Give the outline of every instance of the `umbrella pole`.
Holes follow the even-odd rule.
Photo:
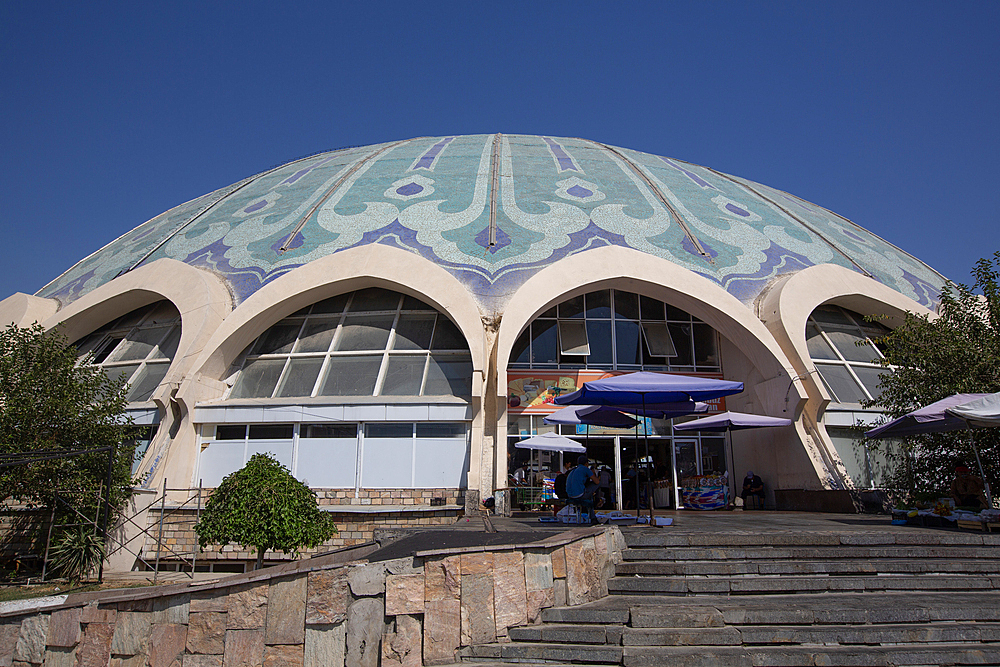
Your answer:
[[[974,432],[970,430],[970,443],[975,455],[981,478],[984,482],[984,486],[988,502],[989,509],[993,509],[993,504],[991,494],[990,487],[985,475],[981,462],[977,447],[976,448],[975,441]]]
[[[639,463],[639,441],[638,420],[635,425],[634,454],[634,463],[636,471],[635,480],[635,505],[636,517],[638,521],[640,514],[640,486]]]
[[[649,468],[650,461],[648,443],[648,429],[647,418],[645,414],[646,410],[645,401],[645,393],[642,394],[643,418],[643,425],[645,452],[645,456],[644,465],[646,469],[647,502],[649,510],[649,524],[653,526],[653,500],[651,474]]]

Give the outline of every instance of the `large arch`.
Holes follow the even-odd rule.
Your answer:
[[[835,304],[864,315],[879,315],[885,317],[884,324],[892,329],[904,320],[907,312],[934,317],[935,313],[884,284],[841,266],[824,264],[810,267],[781,280],[760,297],[757,306],[761,320],[771,333],[795,368],[796,375],[802,382],[808,398],[803,408],[803,417],[809,430],[819,443],[823,455],[843,486],[852,486],[850,478],[825,428],[823,417],[832,397],[817,377],[818,372],[809,355],[806,337],[807,319],[816,308],[825,304]]]
[[[465,287],[444,269],[413,253],[384,245],[375,244],[349,250],[316,260],[295,269],[266,285],[237,307],[232,314],[215,333],[175,397],[191,411],[197,402],[221,398],[227,387],[222,381],[224,375],[246,347],[274,323],[303,307],[337,294],[370,287],[379,287],[403,293],[424,301],[450,317],[459,328],[469,345],[473,364],[473,409],[471,461],[475,462],[479,454],[483,431],[481,401],[486,353],[482,319],[478,307]],[[196,453],[193,449],[171,453],[171,474],[187,479],[192,473]],[[469,489],[478,488],[480,481],[477,466],[473,464],[469,472]]]
[[[190,415],[173,397],[181,382],[192,370],[192,365],[212,335],[232,309],[232,298],[225,284],[213,274],[172,259],[164,258],[120,276],[67,305],[42,323],[47,330],[58,326],[71,342],[91,332],[117,317],[140,307],[162,300],[169,300],[181,314],[181,338],[172,363],[160,387],[151,398],[160,413],[160,427],[140,468],[154,472],[146,480],[147,485],[157,484],[162,471],[158,464],[178,441],[194,440],[194,432],[190,425]]]
[[[772,335],[748,307],[715,283],[673,263],[635,250],[614,246],[606,246],[569,257],[537,273],[521,287],[508,304],[499,330],[496,348],[498,387],[506,387],[506,368],[516,338],[539,313],[564,300],[594,290],[612,288],[640,293],[676,305],[712,326],[748,361],[749,368],[739,370],[747,386],[745,392],[731,401],[736,408],[796,416],[805,397],[794,378],[796,373]],[[810,446],[807,434],[796,420],[795,434],[786,445],[794,454],[805,450],[809,463],[802,459],[802,472],[789,478],[788,484],[817,486],[825,476],[824,462]],[[505,436],[506,400],[499,393],[490,400],[497,400],[498,412],[494,441],[500,444]],[[505,463],[502,447],[494,448],[495,483],[500,485]],[[763,454],[776,466],[781,453],[772,449]],[[746,438],[751,442],[756,438],[751,435]]]

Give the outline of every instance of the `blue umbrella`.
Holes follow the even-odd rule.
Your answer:
[[[692,376],[646,372],[636,372],[588,382],[575,392],[554,398],[557,405],[573,405],[640,406],[644,414],[648,405],[657,404],[709,400],[743,392],[744,384],[739,382]],[[652,500],[651,481],[647,473],[647,493],[649,498],[650,524],[652,524]],[[644,433],[646,460],[649,460],[648,433],[644,419]]]
[[[636,372],[587,382],[577,391],[555,398],[554,403],[558,405],[642,405],[691,401],[705,401],[742,392],[744,388],[743,382],[739,382],[692,376],[646,372]]]
[[[547,424],[576,424],[597,425],[609,427],[631,428],[638,425],[638,421],[624,414],[617,409],[604,406],[583,405],[564,408],[548,415],[543,418],[543,422]]]

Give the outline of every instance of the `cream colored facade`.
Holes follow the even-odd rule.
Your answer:
[[[817,265],[777,280],[749,307],[709,280],[671,262],[627,248],[604,247],[573,255],[537,272],[512,294],[503,313],[483,313],[466,287],[440,267],[410,252],[382,245],[367,245],[315,260],[272,281],[234,308],[225,284],[212,273],[164,258],[112,280],[60,309],[57,301],[17,293],[0,303],[0,320],[22,326],[38,321],[47,329],[59,327],[71,341],[138,307],[165,299],[175,305],[182,318],[182,338],[165,380],[151,398],[161,423],[139,472],[153,470],[144,486],[157,489],[165,477],[173,487],[194,485],[198,453],[198,410],[246,404],[226,399],[226,375],[239,354],[271,325],[297,310],[331,296],[368,287],[380,287],[416,297],[448,315],[467,339],[473,362],[472,398],[465,407],[471,429],[467,503],[474,503],[506,485],[508,416],[505,392],[508,362],[515,339],[539,313],[573,296],[599,289],[613,288],[652,297],[685,310],[713,327],[719,337],[724,377],[745,382],[746,391],[727,400],[728,409],[792,418],[795,428],[732,434],[734,470],[750,467],[769,480],[770,488],[820,491],[852,488],[851,480],[825,428],[832,400],[806,350],[806,319],[819,305],[836,304],[858,313],[887,316],[890,327],[908,312],[931,314],[927,309],[872,279],[835,265]],[[282,415],[300,403],[349,410],[376,403],[411,405],[420,401],[314,399],[261,401],[263,413],[272,408]]]

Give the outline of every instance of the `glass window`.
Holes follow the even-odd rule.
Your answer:
[[[471,394],[471,363],[464,337],[454,323],[419,300],[386,290],[371,288],[331,298],[300,310],[296,315],[276,323],[250,344],[229,398],[333,396],[414,396],[429,392],[434,395],[455,395],[448,387],[455,387],[464,397]],[[429,363],[435,368],[428,379],[424,369]],[[469,371],[470,377],[459,378],[454,373]],[[346,305],[346,315],[339,314]]]
[[[812,359],[836,359],[838,358],[832,347],[820,333],[819,330],[815,324],[808,324],[806,330],[806,338],[809,354]]]
[[[511,363],[519,365],[530,365],[531,356],[530,337],[530,326],[520,334],[513,347],[511,355]]]
[[[155,327],[147,329],[138,330],[118,347],[113,355],[108,358],[113,361],[133,361],[146,359],[157,345],[164,337],[171,327]]]
[[[365,424],[365,437],[370,438],[411,438],[413,434],[413,424],[409,423],[396,423],[389,422],[385,423],[371,423]]]
[[[512,350],[509,364],[511,368],[542,368],[553,367],[569,370],[582,368],[632,370],[721,372],[716,332],[709,326],[680,309],[648,296],[614,290],[603,290],[566,300],[538,316],[518,338]]]
[[[346,356],[334,357],[330,359],[325,382],[320,392],[322,396],[370,396],[374,394],[379,369],[382,362],[382,355],[377,356]]]
[[[557,351],[557,322],[553,320],[537,320],[530,325],[533,337],[531,357],[532,364],[556,364],[559,359]]]
[[[584,296],[580,295],[572,298],[558,305],[557,313],[560,319],[569,318],[582,318],[584,314]]]
[[[445,317],[438,316],[437,325],[435,329],[431,350],[460,350],[464,351],[468,349],[463,336],[457,326]]]
[[[443,422],[437,422],[419,423],[416,424],[416,437],[421,438],[465,438],[467,430],[465,423],[459,422],[455,423]]]
[[[250,398],[271,397],[285,364],[285,359],[258,359],[256,360],[248,361],[233,388],[230,397],[235,398]]]
[[[635,366],[642,364],[641,336],[639,322],[619,319],[615,321],[616,349],[617,365]]]
[[[836,402],[857,404],[868,397],[845,366],[822,364],[824,365],[816,365],[834,395]]]
[[[560,320],[558,326],[560,346],[560,351],[562,355],[579,355],[586,356],[590,354],[590,349],[588,344],[588,340],[586,322],[582,320]]]
[[[327,299],[314,304],[311,311],[312,314],[338,314],[342,313],[347,303],[350,294],[342,294]]]
[[[419,356],[400,356],[390,357],[382,389],[382,395],[402,396],[406,395],[413,396],[420,395],[427,358],[424,354]]]
[[[470,359],[461,359],[451,356],[444,356],[432,355],[428,365],[426,382],[423,395],[450,395],[462,397],[470,397],[472,393],[472,364]]]
[[[605,366],[610,368],[613,364],[612,341],[612,322],[608,320],[588,320],[586,323],[589,348],[589,353],[587,360],[587,366]]]
[[[665,319],[665,305],[664,303],[646,296],[640,296],[640,306],[641,316],[642,320],[661,321]]]
[[[292,438],[293,432],[293,424],[251,424],[249,428],[248,438],[251,440],[274,439],[288,439]]]
[[[109,356],[123,340],[123,337],[117,336],[110,338],[97,349],[94,353],[94,357],[91,363],[99,364],[106,360]]]
[[[878,381],[885,370],[880,365],[882,357],[869,335],[881,336],[890,331],[877,323],[865,322],[861,315],[833,305],[827,305],[814,310],[806,327],[806,338],[810,357],[815,361],[822,378],[834,401],[842,403],[858,403],[879,396]]]
[[[339,323],[339,318],[312,318],[304,327],[294,348],[296,353],[324,352],[328,350]]]
[[[436,315],[420,314],[406,314],[400,316],[396,329],[393,350],[424,350],[429,349],[435,322]]]
[[[216,427],[216,431],[215,440],[242,440],[246,438],[247,427],[244,425],[220,425]]]
[[[147,364],[143,368],[131,381],[131,388],[128,397],[129,402],[141,402],[148,401],[165,376],[169,367],[169,363],[159,363],[155,364]]]
[[[300,322],[288,324],[281,324],[270,328],[262,337],[258,339],[258,344],[252,353],[256,355],[273,354],[278,354],[290,352],[295,340],[299,333],[301,326]]]
[[[676,351],[665,323],[653,322],[643,322],[642,326],[648,350],[650,354],[656,357],[673,357],[677,356]]]
[[[342,439],[346,438],[353,439],[357,437],[358,423],[334,423],[332,424],[303,424],[300,428],[300,437],[317,439],[321,438],[338,439]]]
[[[341,333],[335,346],[336,351],[361,351],[385,349],[393,323],[393,316],[349,316],[345,318]]]
[[[611,294],[610,290],[603,290],[586,294],[586,317],[589,319],[610,319],[612,315],[611,306]]]
[[[369,288],[354,292],[350,303],[349,312],[393,311],[397,309],[400,301],[400,294],[390,291],[378,288]]]
[[[284,376],[281,386],[276,395],[280,397],[310,396],[324,360],[321,356],[320,358],[291,359]]]
[[[635,320],[640,319],[639,312],[638,295],[615,290],[614,295],[614,303],[615,317],[624,319]]]

